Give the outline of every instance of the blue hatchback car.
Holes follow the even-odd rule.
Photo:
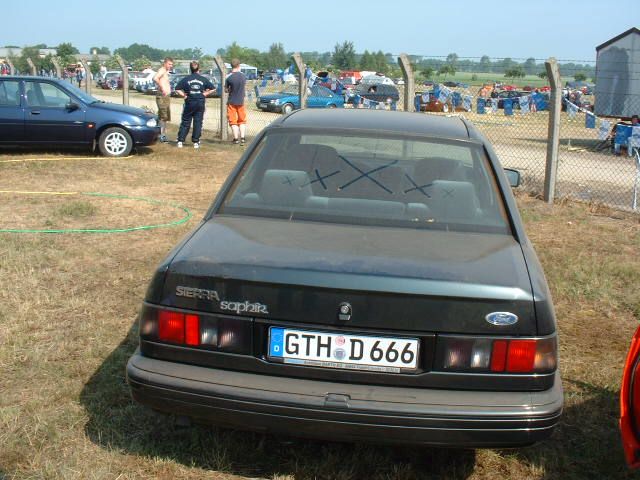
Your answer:
[[[282,91],[275,93],[262,95],[257,98],[256,105],[260,110],[287,114],[300,107],[297,85],[291,85],[285,87]],[[313,86],[308,89],[307,108],[344,108],[344,97],[333,92],[327,88],[320,86]]]
[[[97,145],[104,156],[119,157],[128,155],[135,146],[147,146],[156,143],[160,132],[156,115],[134,107],[109,103],[96,99],[68,82],[50,78],[11,76],[0,77],[0,145],[93,146]]]

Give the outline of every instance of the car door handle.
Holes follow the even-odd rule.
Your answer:
[[[38,115],[42,112],[38,111],[31,111],[30,113],[33,115]]]

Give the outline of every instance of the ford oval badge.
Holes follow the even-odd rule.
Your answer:
[[[517,323],[518,319],[517,315],[509,312],[493,312],[485,316],[486,321],[494,325],[501,326],[512,325]]]

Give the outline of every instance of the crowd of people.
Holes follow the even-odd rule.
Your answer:
[[[82,64],[78,64],[73,66],[63,69],[62,74],[63,79],[73,82],[77,82],[80,87],[87,77],[87,72]],[[10,64],[5,60],[0,61],[0,75],[11,75],[12,73]],[[57,76],[55,72],[51,70],[43,68],[40,68],[37,72],[38,76],[49,77]]]
[[[191,140],[195,149],[200,148],[200,140],[204,115],[206,106],[206,97],[215,92],[215,87],[210,80],[201,74],[199,62],[193,60],[190,64],[190,74],[182,79],[175,87],[176,94],[184,99],[184,103],[176,146],[182,149],[187,136],[193,124]],[[228,94],[227,111],[227,118],[232,131],[234,144],[245,144],[246,118],[246,110],[244,105],[246,82],[246,77],[240,70],[240,63],[239,59],[233,59],[231,63],[232,69],[231,74],[226,78],[224,86],[225,90]],[[167,57],[152,79],[157,86],[156,102],[160,123],[161,135],[160,139],[163,143],[168,142],[167,135],[167,123],[171,121],[171,91],[169,75],[173,68],[174,62],[173,58]]]

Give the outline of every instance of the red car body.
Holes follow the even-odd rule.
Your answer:
[[[337,79],[341,80],[345,78],[352,77],[353,77],[357,84],[362,79],[362,75],[360,71],[342,71]]]
[[[640,367],[639,363],[640,357],[640,326],[636,331],[633,337],[624,368],[620,396],[620,418],[619,422],[625,456],[628,465],[633,468],[640,468]]]

